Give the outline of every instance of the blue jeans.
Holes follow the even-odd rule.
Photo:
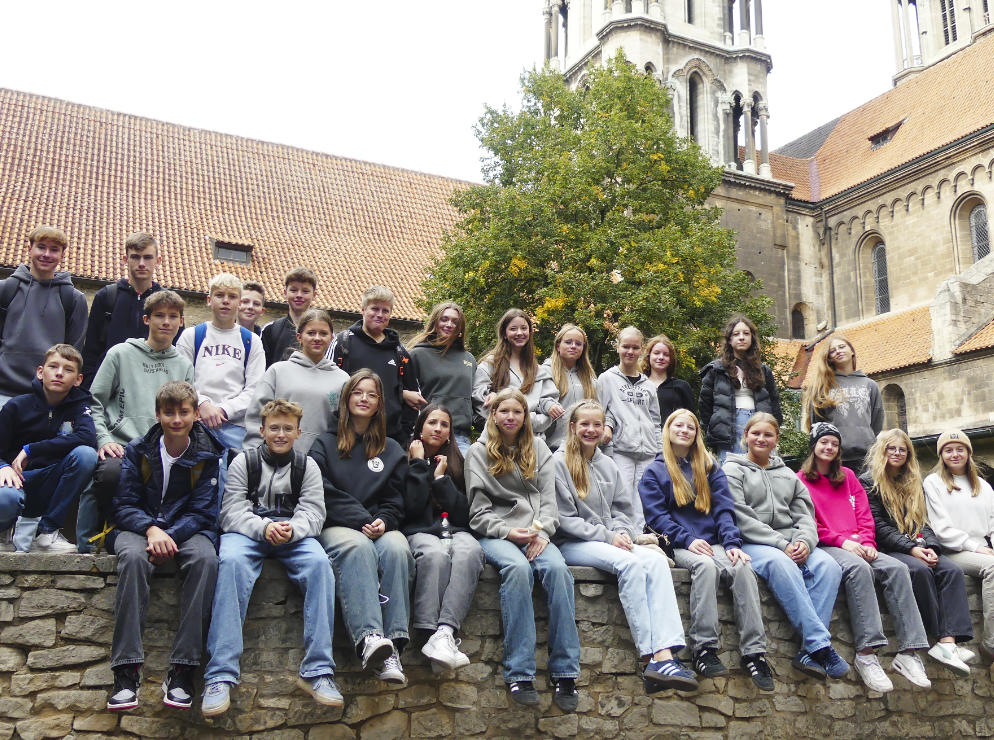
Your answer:
[[[739,454],[745,453],[746,451],[742,444],[742,439],[745,430],[745,426],[748,421],[756,412],[755,408],[746,409],[740,408],[736,408],[734,414],[734,435],[731,447],[716,447],[719,453],[718,457],[719,465],[723,464],[726,456],[729,452]]]
[[[796,630],[801,634],[803,650],[809,653],[831,645],[829,626],[843,571],[832,557],[819,548],[812,550],[805,564],[799,567],[785,552],[774,546],[753,544],[745,544],[742,549],[751,556],[753,569],[767,584],[781,605],[786,615]]]
[[[320,541],[331,561],[336,579],[338,597],[346,627],[354,644],[358,647],[366,636],[374,634],[383,635],[392,640],[399,649],[406,645],[409,635],[410,595],[415,573],[414,559],[405,536],[397,530],[389,531],[373,541],[360,531],[345,527],[332,526],[325,529],[320,536]]]
[[[46,467],[24,471],[23,487],[19,489],[12,487],[0,487],[0,530],[6,530],[13,526],[18,516],[23,513],[25,517],[41,517],[38,532],[50,532],[62,527],[70,507],[90,481],[97,461],[97,453],[94,448],[79,445],[61,460]]]
[[[228,459],[227,451],[232,449],[237,452],[241,450],[246,433],[246,427],[229,422],[224,422],[220,427],[211,430],[226,449],[220,460],[218,478],[218,491],[219,501],[223,499],[224,487],[227,475]]]
[[[219,681],[239,684],[239,664],[243,649],[243,626],[250,597],[266,556],[272,556],[282,562],[289,577],[303,592],[304,653],[299,672],[303,678],[334,674],[335,666],[332,653],[332,640],[334,613],[335,579],[326,554],[318,541],[312,537],[277,546],[234,532],[222,534],[217,580],[213,600],[213,610],[207,641],[209,660],[204,677],[205,685]]]
[[[466,434],[453,431],[452,437],[463,456],[465,456],[471,444],[470,437]]]
[[[666,648],[677,651],[685,646],[686,642],[668,563],[665,556],[641,546],[635,546],[631,552],[600,541],[568,541],[560,544],[559,549],[568,565],[593,567],[616,575],[618,581],[619,597],[640,656],[647,656]]]
[[[548,647],[549,653],[548,670],[552,678],[579,678],[580,647],[575,615],[573,576],[556,545],[548,544],[540,555],[530,562],[525,557],[523,547],[504,539],[482,538],[480,543],[487,561],[499,570],[501,578],[499,593],[504,634],[504,680],[508,683],[521,680],[534,681],[536,670],[536,631],[532,596],[535,574],[540,579],[547,598],[549,632]]]

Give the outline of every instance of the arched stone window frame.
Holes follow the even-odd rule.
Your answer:
[[[898,383],[888,383],[881,390],[882,399],[885,417],[884,427],[888,429],[899,428],[906,433],[908,432],[908,422],[906,398],[904,391]]]
[[[880,232],[874,230],[866,233],[857,242],[854,253],[858,291],[858,305],[861,318],[866,318],[890,311],[891,294],[889,283],[886,254],[886,241]]]
[[[791,339],[806,339],[809,332],[815,325],[813,308],[807,302],[798,302],[791,308]]]
[[[982,252],[983,243],[980,238],[986,235],[987,254],[990,254],[991,231],[990,210],[985,198],[981,193],[971,190],[958,198],[951,209],[950,220],[953,247],[954,267],[956,273],[962,272],[975,262],[988,255],[984,254],[978,255],[978,249]],[[986,234],[981,233],[979,228],[981,219],[986,228]],[[985,212],[986,217],[979,216]]]

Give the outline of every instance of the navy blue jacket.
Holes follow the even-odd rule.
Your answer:
[[[742,539],[735,520],[734,501],[728,487],[726,476],[715,463],[708,476],[711,502],[710,512],[706,513],[697,510],[692,502],[687,505],[678,507],[675,501],[672,480],[661,453],[647,468],[638,486],[646,522],[657,533],[666,535],[674,547],[685,549],[696,539],[702,539],[712,545],[721,545],[725,548],[741,548]],[[681,469],[693,488],[693,476],[689,461],[682,460]]]
[[[197,420],[191,431],[191,443],[187,450],[174,464],[171,470],[168,489],[162,495],[163,471],[159,446],[162,433],[161,424],[156,424],[142,437],[131,441],[126,448],[122,463],[120,483],[112,503],[112,517],[119,529],[143,535],[153,525],[162,528],[178,545],[198,533],[208,537],[217,548],[219,507],[218,484],[218,460],[225,448],[202,423]],[[195,485],[191,488],[191,469],[200,462],[205,463]],[[151,474],[147,481],[142,480],[142,458],[148,461]]]
[[[0,410],[0,467],[7,465],[18,455],[24,445],[28,445],[28,456],[23,469],[38,469],[57,463],[76,447],[85,446],[96,448],[97,439],[90,408],[91,395],[79,387],[72,388],[64,400],[53,407],[48,404],[41,381],[36,378],[32,382],[32,392],[11,398]]]
[[[158,283],[153,282],[150,288],[139,296],[126,278],[116,281],[116,296],[113,305],[110,305],[108,286],[101,288],[95,295],[90,308],[83,354],[83,387],[89,389],[93,379],[109,348],[130,338],[145,339],[148,335],[148,328],[143,321],[144,304],[148,296],[162,288]]]

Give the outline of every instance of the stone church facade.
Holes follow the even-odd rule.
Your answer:
[[[884,392],[889,424],[904,426],[914,437],[928,437],[955,425],[985,436],[994,416],[994,392],[988,379],[994,371],[994,263],[990,254],[990,203],[994,196],[994,28],[987,2],[967,0],[891,0],[896,69],[893,89],[773,152],[769,150],[767,122],[771,106],[784,105],[767,99],[767,77],[773,62],[765,47],[762,0],[546,0],[546,55],[575,85],[582,85],[586,68],[622,49],[629,60],[669,89],[676,131],[695,140],[725,174],[711,201],[724,209],[723,224],[738,233],[737,265],[762,282],[762,291],[773,299],[781,350],[792,357],[797,374],[791,383],[800,388],[816,343],[833,330],[846,333],[856,346],[859,367],[876,379]]]

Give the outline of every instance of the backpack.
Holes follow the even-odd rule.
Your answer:
[[[261,446],[243,450],[245,457],[247,476],[247,489],[254,508],[259,505],[258,490],[261,479]],[[301,451],[294,449],[291,461],[291,491],[294,498],[299,498],[306,470],[307,456]]]
[[[350,344],[353,334],[350,328],[339,333],[336,338],[337,345],[341,346],[341,356],[335,361],[339,368],[349,372],[345,367],[348,361],[348,357],[350,352]],[[403,384],[403,379],[406,374],[410,359],[399,343],[395,348],[398,377],[401,381],[398,385],[402,388]]]
[[[2,335],[9,307],[19,287],[19,282],[9,277],[2,281],[0,288],[0,338]],[[64,338],[68,340],[70,322],[74,308],[75,300],[75,288],[70,284],[59,284],[58,289],[64,312],[65,328]]]
[[[243,367],[247,369],[252,342],[253,333],[244,327],[239,325],[240,332],[244,348]],[[203,322],[195,327],[194,340],[195,344],[194,351],[194,364],[199,354],[199,351],[206,337],[207,327],[207,322]]]
[[[115,282],[106,286],[106,309],[104,313],[104,320],[101,326],[99,340],[101,345],[106,345],[107,339],[108,326],[111,320],[113,311],[115,307],[119,285]]]

